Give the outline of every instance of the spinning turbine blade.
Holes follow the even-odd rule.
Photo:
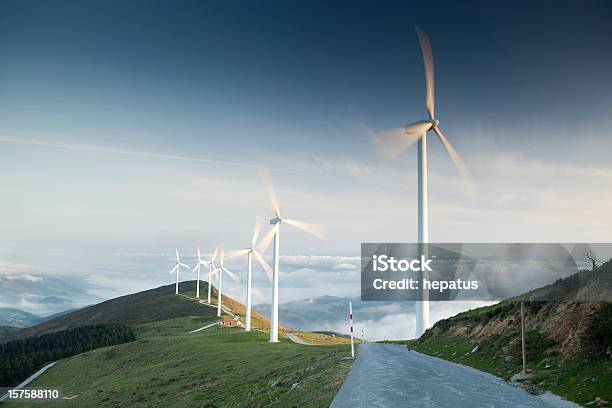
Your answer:
[[[178,249],[176,249],[176,258],[178,264],[180,261]]]
[[[471,175],[469,171],[460,157],[456,151],[450,143],[442,133],[438,126],[433,129],[437,135],[439,139],[447,151],[464,182],[464,185],[470,197],[473,197],[473,184]]]
[[[200,270],[200,265],[202,264],[198,263],[193,267],[192,272],[196,272],[199,268]]]
[[[260,264],[266,273],[267,276],[270,282],[272,282],[273,276],[273,270],[260,254],[256,251],[253,252]]]
[[[178,264],[176,265],[171,269],[169,273],[174,273],[179,266]]]
[[[235,283],[239,283],[240,281],[239,277],[227,268],[223,267],[223,271],[228,274],[228,275]]]
[[[325,240],[326,238],[325,233],[325,229],[321,226],[300,221],[290,219],[286,219],[282,221],[287,224],[291,225],[308,233],[320,239]]]
[[[257,216],[256,219],[255,225],[251,242],[251,248],[253,248],[257,242],[258,237],[262,226],[263,221],[261,217]]]
[[[229,259],[237,257],[246,255],[250,250],[251,249],[241,249],[237,250],[233,250],[226,253],[225,254],[225,259]]]
[[[274,190],[271,176],[269,170],[265,169],[260,170],[260,175],[262,179],[264,186],[265,191],[274,212],[276,216],[280,216],[278,201]]]
[[[380,160],[387,161],[391,160],[398,156],[400,153],[426,135],[427,130],[431,128],[431,122],[422,121],[407,126],[403,128],[390,129],[379,133],[370,132],[370,138],[375,148],[377,156]]]
[[[215,250],[212,257],[211,261],[213,264],[216,257],[218,252],[218,248],[215,248]]]
[[[197,249],[198,261],[202,262],[200,261],[202,261],[201,258],[201,254],[200,249],[198,246]]]
[[[426,80],[426,87],[427,91],[426,100],[426,106],[430,119],[434,119],[434,71],[433,58],[430,40],[427,34],[416,25],[416,29],[420,44],[423,56]]]
[[[278,224],[277,224],[267,232],[257,246],[257,251],[263,253],[265,253],[271,242],[278,227]]]

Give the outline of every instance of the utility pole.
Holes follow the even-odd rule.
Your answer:
[[[520,304],[521,325],[521,329],[522,351],[522,371],[523,375],[526,375],[526,340],[525,329],[524,306],[524,301],[521,301]]]

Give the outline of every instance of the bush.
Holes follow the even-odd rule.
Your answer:
[[[610,349],[612,349],[612,302],[602,302],[595,312],[588,317],[586,328],[581,339],[585,349],[588,354],[599,355],[603,355]]]

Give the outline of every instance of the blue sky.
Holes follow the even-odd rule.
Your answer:
[[[256,213],[270,214],[256,170],[243,164],[271,167],[284,215],[327,226],[329,239],[323,242],[288,228],[282,233],[285,254],[311,256],[357,256],[361,241],[413,241],[416,237],[416,151],[412,148],[392,163],[377,163],[364,126],[381,131],[425,118],[423,65],[413,25],[419,24],[431,36],[436,70],[436,111],[445,133],[473,172],[477,196],[470,202],[448,157],[436,141],[431,144],[430,172],[431,240],[440,242],[581,241],[609,242],[612,220],[609,209],[612,168],[609,161],[612,108],[612,44],[611,7],[607,1],[569,2],[457,2],[153,2],[3,1],[0,5],[0,177],[4,192],[0,207],[0,259],[6,264],[30,265],[42,273],[73,273],[120,292],[149,287],[120,254],[147,253],[158,255],[156,282],[168,278],[163,265],[175,247],[192,252],[197,244],[209,252],[218,244],[231,248],[247,245]],[[326,288],[313,279],[308,294],[358,294],[358,280]],[[297,297],[305,290],[289,277],[280,282],[287,297]],[[321,283],[330,267],[312,268]],[[95,254],[97,270],[87,265]],[[162,156],[185,156],[195,161]]]

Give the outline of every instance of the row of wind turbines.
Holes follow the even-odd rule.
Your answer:
[[[427,135],[433,131],[447,152],[462,178],[468,194],[473,195],[471,175],[459,155],[440,129],[440,121],[435,117],[434,76],[433,56],[430,39],[424,31],[416,27],[417,34],[424,62],[426,89],[426,99],[425,104],[428,118],[399,128],[376,133],[370,131],[370,136],[380,158],[390,160],[398,156],[412,144],[417,143],[418,194],[418,224],[417,243],[421,244],[422,252],[426,256],[429,236],[427,141]],[[274,213],[270,223],[273,227],[260,243],[256,243],[261,223],[256,224],[250,248],[234,251],[233,255],[248,255],[247,278],[247,305],[246,328],[250,330],[251,285],[252,255],[256,257],[272,281],[272,298],[270,342],[278,342],[278,311],[280,224],[288,224],[320,237],[316,226],[298,221],[282,218],[279,209],[269,173],[263,172],[263,182]],[[219,268],[214,265],[217,250],[210,261],[202,261],[198,251],[199,262],[196,266],[198,273],[200,265],[209,267],[209,284],[213,274],[219,274],[219,291],[218,312],[220,316],[221,306],[221,292],[222,276],[224,272],[234,280],[238,279],[236,275],[223,266],[223,252],[221,252]],[[427,291],[423,291],[419,302],[416,303],[416,338],[420,337],[429,326],[429,297]],[[267,248],[272,238],[274,239],[273,263],[272,271],[261,255]],[[181,263],[177,252],[177,264],[172,271],[177,273],[177,289],[178,287],[178,268],[187,266]],[[210,284],[208,300],[210,304]]]
[[[180,268],[190,269],[197,273],[196,282],[196,298],[200,298],[201,267],[208,267],[208,290],[207,303],[211,304],[211,285],[213,277],[218,277],[217,286],[217,316],[220,317],[222,313],[222,299],[223,277],[224,273],[236,283],[240,282],[238,275],[227,268],[224,264],[225,259],[247,256],[245,331],[251,332],[252,286],[253,256],[255,257],[267,275],[272,284],[272,304],[270,320],[270,342],[278,342],[278,336],[279,278],[280,236],[280,224],[287,224],[324,240],[324,231],[322,227],[301,221],[281,217],[278,202],[269,172],[262,170],[261,175],[265,191],[272,207],[274,216],[270,221],[271,229],[258,241],[261,232],[262,224],[261,218],[257,218],[249,247],[230,251],[226,253],[223,249],[216,248],[209,261],[203,259],[199,248],[197,248],[196,265],[192,268],[181,261],[178,249],[176,251],[176,263],[169,273],[176,273],[176,280],[175,293],[179,295],[179,276]],[[262,255],[273,240],[273,268],[266,262]],[[220,264],[215,264],[218,255]]]

